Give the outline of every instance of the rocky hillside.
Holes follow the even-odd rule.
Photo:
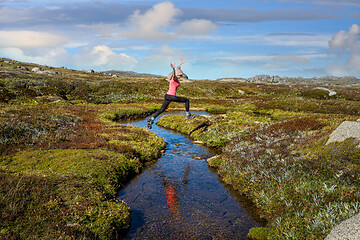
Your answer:
[[[236,82],[259,83],[289,84],[294,85],[304,85],[341,86],[360,86],[360,79],[353,76],[346,76],[342,77],[330,76],[308,78],[298,77],[295,78],[291,77],[285,77],[265,75],[257,75],[250,78],[224,78],[216,79],[216,81],[225,82]],[[30,71],[38,73],[53,74],[58,74],[62,70],[66,69],[65,67],[55,68],[50,66],[44,65],[39,65],[31,63],[26,63],[6,58],[0,58],[0,66],[3,73],[11,74],[11,72],[15,74],[19,70],[26,71]],[[167,77],[164,76],[147,73],[139,73],[131,71],[125,71],[113,70],[98,72],[90,69],[88,70],[82,70],[83,72],[88,73],[96,73],[115,77],[138,78],[163,79]],[[188,75],[183,80],[189,81]]]
[[[124,77],[132,77],[149,78],[165,78],[164,76],[151,74],[145,73],[138,73],[131,71],[125,71],[111,70],[109,71],[103,71],[102,73],[109,75],[112,75]]]
[[[311,78],[295,77],[297,78],[285,77],[274,76],[264,75],[257,75],[250,78],[225,78],[217,79],[217,81],[235,81],[255,83],[271,83],[284,84],[307,85],[329,85],[327,86],[335,85],[339,85],[344,86],[349,85],[353,86],[356,85],[360,86],[360,80],[353,76],[338,77],[334,76],[327,76],[316,78],[318,77]]]

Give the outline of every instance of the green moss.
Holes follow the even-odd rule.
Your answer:
[[[74,239],[107,239],[114,238],[120,231],[124,231],[128,227],[130,219],[130,210],[126,205],[105,199],[100,186],[80,178],[70,177],[41,176],[25,174],[16,174],[0,171],[0,181],[3,186],[0,190],[1,195],[0,204],[2,220],[0,224],[1,233],[0,238],[9,239],[13,238],[26,239],[32,238],[49,239],[69,238]]]
[[[248,234],[248,238],[255,240],[264,240],[268,239],[269,231],[269,229],[265,227],[258,227],[254,228],[251,228]]]
[[[61,177],[70,176],[83,177],[90,181],[95,182],[103,187],[107,195],[112,196],[115,194],[115,185],[121,182],[125,182],[129,176],[139,172],[141,165],[138,161],[128,159],[122,154],[100,149],[89,150],[77,149],[54,149],[43,151],[39,150],[35,151],[23,151],[13,157],[10,163],[6,166],[8,170],[19,172],[26,174],[39,175],[47,175]]]
[[[231,139],[246,131],[250,127],[254,127],[261,123],[269,121],[270,118],[268,113],[264,116],[260,114],[256,114],[252,111],[246,112],[229,111],[226,115],[215,115],[210,117],[196,116],[194,120],[188,121],[184,121],[183,116],[175,115],[168,115],[163,117],[158,121],[158,125],[175,130],[187,134],[192,138],[203,142],[210,147],[223,148],[228,144]]]
[[[329,162],[329,163],[342,165],[341,164],[347,165],[348,167],[352,167],[359,168],[360,166],[360,149],[358,145],[357,141],[353,141],[352,139],[348,139],[342,142],[337,142],[331,143],[328,145],[322,146],[318,151],[317,156],[318,158],[322,158]]]
[[[208,165],[211,167],[215,168],[219,168],[223,162],[224,161],[220,156],[217,156],[213,157],[207,160]]]
[[[118,109],[111,111],[104,111],[101,115],[100,113],[99,118],[106,121],[106,120],[115,121],[127,120],[136,117],[149,115],[152,111],[147,109],[148,108],[143,108],[132,106],[127,105],[125,106],[117,106]]]
[[[123,204],[118,204],[109,200],[114,197],[120,183],[124,183],[128,180],[130,176],[139,172],[141,165],[139,161],[127,159],[122,154],[100,149],[89,150],[75,149],[55,149],[44,151],[24,151],[7,160],[3,167],[10,171],[26,176],[47,179],[64,179],[60,182],[56,181],[53,187],[47,191],[45,189],[45,197],[35,192],[29,193],[36,203],[42,198],[43,203],[39,205],[60,215],[57,211],[63,211],[62,201],[70,213],[62,217],[67,223],[76,227],[77,231],[84,232],[89,231],[93,234],[101,239],[107,239],[116,233],[115,229],[119,230],[124,230],[128,227],[130,218],[130,210]],[[51,218],[53,214],[48,215],[48,212],[40,212],[35,214],[29,214],[29,218]],[[25,211],[31,211],[32,206],[28,207],[24,203],[23,207]],[[52,195],[55,197],[45,199],[47,195]],[[45,219],[42,225],[47,227]],[[75,218],[70,216],[78,216]]]
[[[194,119],[190,120],[186,120],[184,115],[168,115],[163,117],[158,121],[158,125],[166,127],[166,128],[175,129],[183,133],[191,135],[192,133],[196,131],[204,128],[208,126],[209,122],[207,118],[202,116],[196,116]]]
[[[126,128],[130,131],[127,133],[123,133],[120,138],[115,138],[117,137],[107,134],[103,134],[108,140],[109,144],[117,146],[127,146],[128,149],[132,149],[130,151],[131,156],[138,158],[142,162],[146,162],[151,161],[157,159],[160,155],[166,144],[164,140],[159,137],[155,134],[143,129],[136,127],[129,126]]]

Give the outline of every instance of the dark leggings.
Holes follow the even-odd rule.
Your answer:
[[[154,119],[163,112],[165,111],[170,103],[170,102],[174,101],[175,102],[185,102],[185,107],[187,112],[189,112],[189,99],[186,98],[173,95],[170,95],[166,94],[164,100],[162,107],[158,110],[156,111],[154,115],[153,114]]]

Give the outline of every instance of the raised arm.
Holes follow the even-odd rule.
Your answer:
[[[172,72],[173,78],[176,82],[177,81],[177,77],[175,73],[175,64],[170,63],[171,68],[173,69],[173,74]]]
[[[181,65],[184,63],[182,57],[180,60],[180,65],[179,63],[178,68],[181,68]]]

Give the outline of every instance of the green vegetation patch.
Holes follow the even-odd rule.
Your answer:
[[[208,165],[211,167],[215,168],[219,168],[224,161],[221,156],[217,155],[217,156],[212,157],[208,159],[207,160]]]
[[[258,228],[254,228],[250,229],[249,233],[248,234],[248,238],[255,240],[267,240],[268,238],[269,232],[268,228],[264,227],[256,227]]]
[[[269,234],[268,239],[323,239],[335,225],[359,212],[359,194],[358,190],[360,185],[358,168],[353,165],[359,164],[346,154],[339,160],[339,153],[332,146],[328,146],[319,148],[319,144],[324,144],[322,137],[332,123],[330,119],[325,120],[322,116],[311,115],[303,117],[295,117],[274,122],[258,128],[249,129],[247,133],[235,138],[226,148],[223,156],[226,160],[220,165],[218,171],[225,182],[232,185],[241,192],[249,196],[260,210],[264,218],[268,220]],[[356,156],[358,152],[354,146],[340,144],[342,149]],[[313,144],[318,141],[318,146]]]
[[[161,118],[157,124],[160,126],[168,128],[187,134],[193,139],[204,142],[208,147],[223,148],[232,139],[247,129],[269,121],[271,118],[271,114],[267,113],[254,112],[251,108],[252,107],[247,105],[245,106],[238,106],[246,111],[228,111],[226,114],[214,115],[210,117],[201,116],[197,116],[192,120],[184,120],[184,116],[178,115],[168,115]]]
[[[114,112],[124,118],[147,115],[152,108],[139,106],[123,105],[76,105],[72,106],[48,105],[8,105],[0,111],[0,149],[3,154],[0,159],[0,184],[7,187],[1,189],[0,208],[2,219],[0,226],[0,238],[13,238],[28,239],[41,238],[56,239],[60,238],[73,239],[112,239],[119,238],[128,229],[131,217],[130,210],[125,203],[115,203],[114,198],[119,188],[135,175],[139,173],[146,163],[151,162],[159,157],[166,144],[160,137],[144,129],[121,125],[103,116],[112,116]]]
[[[359,171],[360,163],[360,148],[358,142],[350,138],[342,142],[337,142],[331,143],[327,145],[323,145],[319,146],[312,151],[310,155],[315,155],[315,157],[323,160],[329,162],[329,164],[340,165],[346,165],[348,168],[356,170],[357,167]]]
[[[195,117],[199,120],[184,121],[183,116],[173,115],[168,115],[161,118],[157,124],[188,134],[195,139],[203,142],[209,146],[222,147],[223,153],[219,156],[208,161],[209,166],[215,167],[223,180],[251,199],[259,210],[261,217],[268,221],[266,228],[255,229],[251,231],[252,239],[323,239],[335,225],[359,212],[359,172],[359,149],[354,142],[348,142],[324,145],[326,136],[340,123],[346,119],[344,115],[334,115],[266,108],[258,108],[250,105],[240,106],[224,114],[214,115],[210,117]],[[205,122],[206,126],[199,128]]]
[[[125,204],[115,204],[113,200],[114,190],[130,175],[139,171],[147,162],[151,162],[160,155],[165,142],[147,130],[119,125],[116,121],[145,117],[161,106],[168,84],[167,80],[138,77],[116,77],[95,73],[27,64],[11,60],[11,64],[4,64],[0,77],[0,150],[1,154],[0,187],[0,238],[13,239],[31,238],[102,239],[119,238],[117,229],[126,229],[130,219],[130,213]],[[300,85],[268,84],[210,81],[201,80],[181,84],[177,94],[191,99],[191,107],[201,108],[218,115],[207,117],[197,116],[192,120],[185,120],[183,116],[166,116],[160,119],[159,125],[180,131],[199,141],[222,150],[222,155],[209,161],[209,165],[216,167],[223,180],[254,201],[262,216],[267,220],[267,239],[323,239],[333,226],[359,212],[359,148],[350,141],[325,145],[326,138],[343,120],[354,121],[360,117],[359,87],[330,86],[337,95],[329,96],[328,91]],[[60,74],[40,74],[17,69],[18,65],[33,67],[41,67],[45,70],[55,71]],[[251,236],[260,236],[266,229],[251,229]],[[183,103],[171,103],[170,107],[184,108]]]
[[[163,139],[162,139],[155,134],[143,129],[137,127],[127,126],[126,131],[122,130],[122,134],[120,135],[115,131],[109,130],[111,131],[100,134],[107,140],[106,145],[114,150],[119,149],[118,151],[123,152],[128,156],[136,157],[143,163],[150,162],[157,159],[161,155],[164,148],[166,144]]]
[[[0,226],[4,237],[10,237],[31,238],[36,237],[53,239],[61,237],[81,238],[95,238],[106,239],[113,238],[127,229],[131,217],[129,208],[122,203],[116,203],[113,199],[120,184],[128,180],[130,176],[139,172],[141,165],[139,161],[126,159],[122,154],[104,150],[55,149],[44,151],[23,151],[13,157],[4,159],[1,165],[4,170],[1,183],[7,186],[3,193],[1,203],[2,221]],[[10,173],[5,174],[5,170]]]
[[[144,117],[150,114],[154,111],[152,108],[144,107],[133,105],[109,105],[105,107],[104,106],[103,112],[99,116],[100,119],[106,121],[110,121],[114,122],[128,120],[132,120],[138,118]]]
[[[200,116],[196,116],[194,119],[190,120],[186,120],[184,115],[167,115],[163,117],[158,121],[158,125],[166,127],[172,129],[176,129],[176,130],[186,134],[190,135],[196,131],[202,129],[206,127],[210,124],[208,118],[206,117]]]
[[[86,149],[52,149],[48,150],[24,151],[19,153],[7,160],[6,168],[11,171],[18,172],[29,175],[48,176],[64,177],[71,176],[84,178],[102,187],[106,196],[110,197],[115,195],[117,188],[116,186],[120,183],[124,183],[130,176],[140,172],[141,165],[139,161],[128,159],[122,154],[107,150],[99,149],[84,150]]]

